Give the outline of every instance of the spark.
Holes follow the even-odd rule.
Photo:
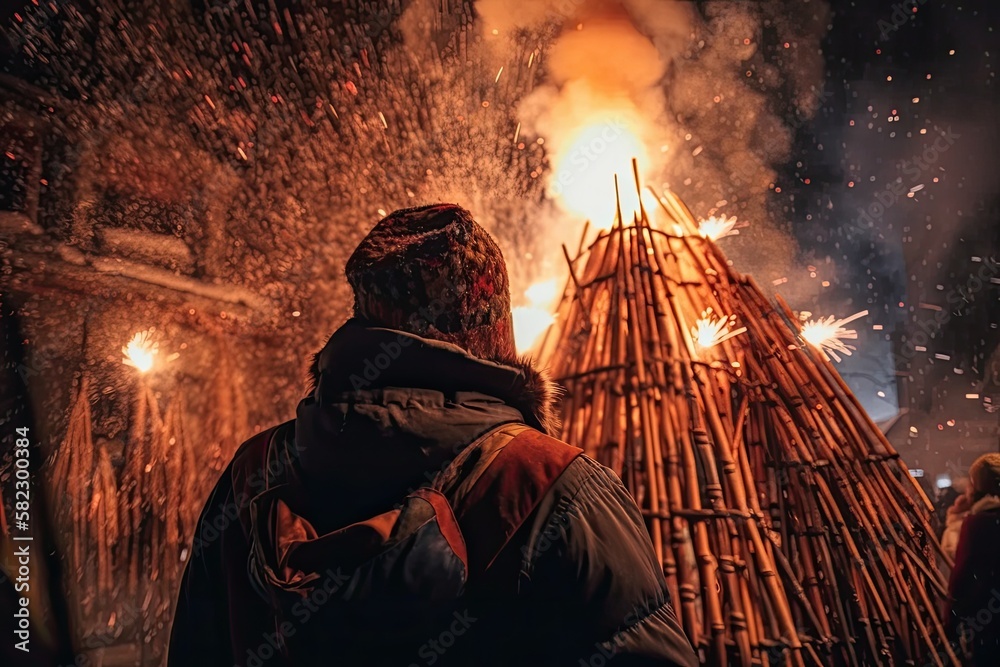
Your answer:
[[[844,342],[846,340],[857,340],[858,335],[856,330],[843,328],[845,325],[861,317],[868,315],[868,311],[864,310],[843,319],[838,319],[833,316],[807,322],[801,326],[801,335],[803,339],[838,362],[842,361],[839,355],[850,356],[856,348]]]
[[[702,313],[702,317],[691,330],[691,334],[698,346],[705,349],[710,348],[728,339],[747,331],[746,327],[730,330],[731,326],[735,325],[736,315],[731,315],[727,317],[713,316],[711,307]]]
[[[135,334],[128,344],[122,347],[123,359],[123,364],[137,368],[142,373],[148,372],[154,364],[154,358],[158,353],[158,343],[152,340],[153,329],[148,329]]]
[[[495,78],[495,83],[498,83],[499,79],[503,72],[504,68],[505,67],[501,66],[498,71]]]
[[[712,216],[707,219],[699,221],[699,233],[702,237],[715,241],[727,236],[735,235],[739,234],[739,230],[734,229],[737,219],[735,215],[727,219],[725,216]]]

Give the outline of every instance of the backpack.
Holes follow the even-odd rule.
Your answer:
[[[524,425],[509,423],[493,428],[469,445],[427,484],[408,493],[396,508],[321,536],[293,509],[299,501],[289,484],[272,485],[250,502],[248,515],[241,516],[250,545],[248,574],[257,589],[268,597],[286,665],[415,664],[423,644],[459,619],[468,589],[479,583],[561,474],[582,451]],[[268,439],[263,462],[266,470],[275,455],[277,438],[292,438],[291,429],[277,427],[257,437]]]

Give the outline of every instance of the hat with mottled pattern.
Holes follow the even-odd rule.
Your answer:
[[[508,276],[501,250],[489,233],[476,222],[468,211],[454,204],[437,204],[395,211],[378,222],[348,259],[345,272],[355,294],[355,314],[376,324],[459,345],[475,356],[495,360],[510,360],[516,356],[513,333]]]

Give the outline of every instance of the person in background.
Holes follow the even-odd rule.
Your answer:
[[[970,497],[971,505],[960,532],[954,566],[949,583],[950,608],[946,617],[949,633],[954,640],[964,636],[970,655],[969,667],[997,667],[1000,663],[1000,452],[982,455],[969,469]]]
[[[955,501],[964,491],[965,487],[950,483],[947,487],[937,489],[935,495],[934,507],[939,526],[944,527],[946,522],[947,513]]]
[[[168,667],[376,665],[380,667],[530,665],[549,667],[606,664],[639,667],[697,667],[699,660],[675,617],[662,571],[639,509],[615,473],[556,438],[554,387],[515,350],[507,270],[498,245],[467,211],[455,205],[441,204],[396,211],[377,223],[348,260],[345,272],[355,295],[354,317],[336,331],[312,361],[312,391],[299,404],[295,419],[252,438],[239,449],[205,507],[179,595],[168,657]]]
[[[941,537],[942,550],[954,561],[962,525],[971,508],[973,503],[970,484],[966,480],[957,480],[952,488],[957,492],[950,505],[946,510],[943,520],[944,527]]]

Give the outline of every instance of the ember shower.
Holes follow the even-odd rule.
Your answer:
[[[516,306],[548,305],[559,295],[527,290],[563,276],[561,242],[575,243],[587,216],[598,226],[611,224],[614,174],[628,181],[633,156],[646,183],[678,193],[701,216],[737,216],[743,243],[726,248],[735,265],[767,285],[792,271],[797,253],[783,211],[772,209],[777,167],[788,159],[796,131],[815,113],[823,93],[822,39],[829,25],[828,7],[817,0],[703,3],[593,0],[435,2],[419,1],[316,6],[295,2],[38,3],[16,14],[9,38],[18,84],[6,79],[5,122],[19,128],[13,163],[37,150],[58,155],[34,179],[43,185],[12,193],[24,215],[3,220],[3,233],[17,238],[25,265],[4,291],[24,319],[18,337],[28,340],[21,376],[40,387],[33,395],[41,454],[50,457],[52,475],[70,490],[70,501],[53,509],[70,582],[69,615],[78,638],[93,649],[132,636],[147,665],[161,660],[171,601],[201,504],[213,481],[243,438],[288,414],[303,390],[304,360],[350,312],[351,299],[342,277],[345,258],[368,228],[387,211],[431,200],[463,202],[501,240],[512,272]],[[110,512],[113,498],[129,512]]]

